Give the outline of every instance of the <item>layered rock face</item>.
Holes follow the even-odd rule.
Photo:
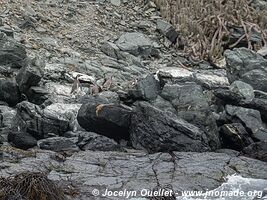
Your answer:
[[[256,179],[266,179],[267,103],[267,60],[261,55],[246,48],[231,49],[225,52],[226,65],[222,68],[216,68],[208,62],[197,63],[180,55],[176,50],[175,45],[179,35],[173,26],[160,17],[154,3],[139,1],[63,1],[59,0],[43,2],[38,1],[27,4],[22,1],[11,2],[4,0],[4,4],[10,6],[9,10],[0,15],[0,142],[1,176],[5,177],[16,172],[27,171],[39,171],[46,172],[51,180],[57,181],[67,191],[66,196],[70,199],[106,199],[92,195],[92,190],[96,188],[103,192],[107,188],[114,190],[140,190],[144,188],[152,190],[158,187],[170,186],[179,192],[183,190],[211,190],[221,185],[227,175],[235,174]],[[19,18],[14,17],[14,12]]]

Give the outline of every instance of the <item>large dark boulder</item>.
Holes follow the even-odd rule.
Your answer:
[[[17,105],[17,113],[13,121],[12,128],[12,130],[22,130],[27,132],[31,134],[34,138],[39,139],[47,138],[50,133],[61,136],[62,135],[69,129],[69,120],[64,118],[64,116],[51,112],[47,111],[45,112],[38,106],[29,102],[23,101]]]
[[[45,65],[44,61],[36,58],[32,60],[28,63],[28,64],[21,68],[19,72],[16,77],[16,80],[18,84],[20,91],[25,94],[29,96],[28,91],[31,86],[37,86],[38,84],[41,80],[43,76],[43,69]]]
[[[83,104],[78,113],[77,120],[81,127],[90,132],[94,132],[108,137],[116,140],[123,139],[129,139],[129,133],[128,129],[130,124],[132,111],[129,109],[119,105],[109,104],[93,104],[89,103],[87,104]]]
[[[5,102],[9,105],[11,106],[15,106],[20,100],[21,98],[20,96],[20,92],[16,82],[14,80],[10,79],[0,79],[0,101],[4,101]]]
[[[257,159],[267,162],[267,140],[265,141],[257,142],[250,145],[244,149],[243,148],[243,153],[247,156]]]
[[[201,86],[193,82],[185,82],[187,83],[171,84],[165,84],[161,93],[161,95],[164,99],[169,101],[177,111],[177,115],[188,122],[193,124],[201,129],[206,134],[209,141],[209,144],[212,149],[216,149],[220,146],[219,135],[217,125],[208,102],[208,99],[205,97]]]
[[[236,150],[240,151],[245,147],[254,142],[242,124],[238,123],[234,123],[232,124],[224,124],[220,129],[220,134],[222,141],[222,147]]]
[[[199,152],[206,151],[210,150],[207,138],[204,132],[197,127],[174,115],[170,113],[164,112],[152,106],[146,102],[139,102],[137,106],[135,114],[133,114],[130,130],[131,141],[133,146],[138,149],[144,149],[150,153],[159,152],[182,151],[192,151]]]
[[[230,82],[234,82],[236,80],[240,80],[249,84],[255,89],[260,90],[267,92],[267,60],[258,54],[246,48],[240,48],[232,50],[227,50],[226,49],[225,54],[227,65],[226,64],[227,71],[227,75]]]
[[[0,32],[0,66],[7,66],[13,68],[20,68],[26,64],[27,63],[26,59],[27,57],[25,48],[20,44],[10,37],[8,37],[2,32]]]
[[[10,131],[8,135],[8,142],[14,146],[18,148],[26,150],[33,147],[37,145],[37,140],[30,134],[26,132],[20,131]]]

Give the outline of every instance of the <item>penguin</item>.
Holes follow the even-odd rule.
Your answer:
[[[93,96],[100,94],[98,93],[101,92],[101,87],[96,84],[92,84],[91,86],[90,84],[90,95],[94,95]]]
[[[70,94],[74,94],[72,93],[77,92],[80,87],[80,84],[79,77],[83,75],[79,74],[78,74],[75,79],[73,84],[72,87]]]
[[[111,86],[113,81],[112,80],[113,77],[111,76],[110,78],[106,79],[101,88],[103,91],[108,91],[109,90]]]

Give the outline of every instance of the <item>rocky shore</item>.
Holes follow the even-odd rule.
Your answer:
[[[67,199],[118,199],[118,197],[109,197],[93,196],[92,191],[97,188],[101,193],[107,190],[141,190],[145,188],[152,190],[157,187],[171,186],[175,191],[192,190],[204,191],[214,189],[220,186],[228,175],[237,174],[245,178],[267,179],[267,61],[265,49],[255,52],[243,47],[225,50],[225,63],[220,67],[214,66],[207,62],[195,62],[181,55],[175,42],[179,34],[162,16],[152,1],[106,0],[92,0],[86,1],[72,0],[18,1],[2,0],[0,14],[0,128],[1,178],[24,171],[37,171],[46,172],[49,178],[59,184],[64,190]]]

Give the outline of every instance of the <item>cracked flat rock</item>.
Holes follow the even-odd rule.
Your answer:
[[[65,162],[59,162],[54,159],[56,153],[49,151],[38,150],[34,155],[36,157],[26,157],[15,163],[8,162],[7,160],[2,161],[1,165],[2,169],[0,173],[3,176],[8,176],[8,174],[28,170],[34,171],[39,170],[44,171],[50,169],[49,178],[53,180],[58,181],[63,185],[67,186],[75,183],[76,190],[79,191],[79,195],[70,198],[75,200],[96,199],[107,199],[105,198],[96,198],[92,196],[91,191],[96,188],[103,192],[108,188],[111,190],[121,190],[125,189],[130,190],[152,189],[158,184],[162,185],[171,184],[176,191],[189,190],[199,190],[214,189],[221,185],[227,175],[238,174],[244,177],[267,179],[267,166],[264,162],[244,157],[237,157],[223,153],[216,153],[208,152],[204,153],[182,152],[175,152],[171,155],[167,153],[158,153],[149,155],[141,151],[121,152],[100,152],[90,151],[78,152],[67,158]],[[112,197],[109,199],[118,199],[118,197]]]

